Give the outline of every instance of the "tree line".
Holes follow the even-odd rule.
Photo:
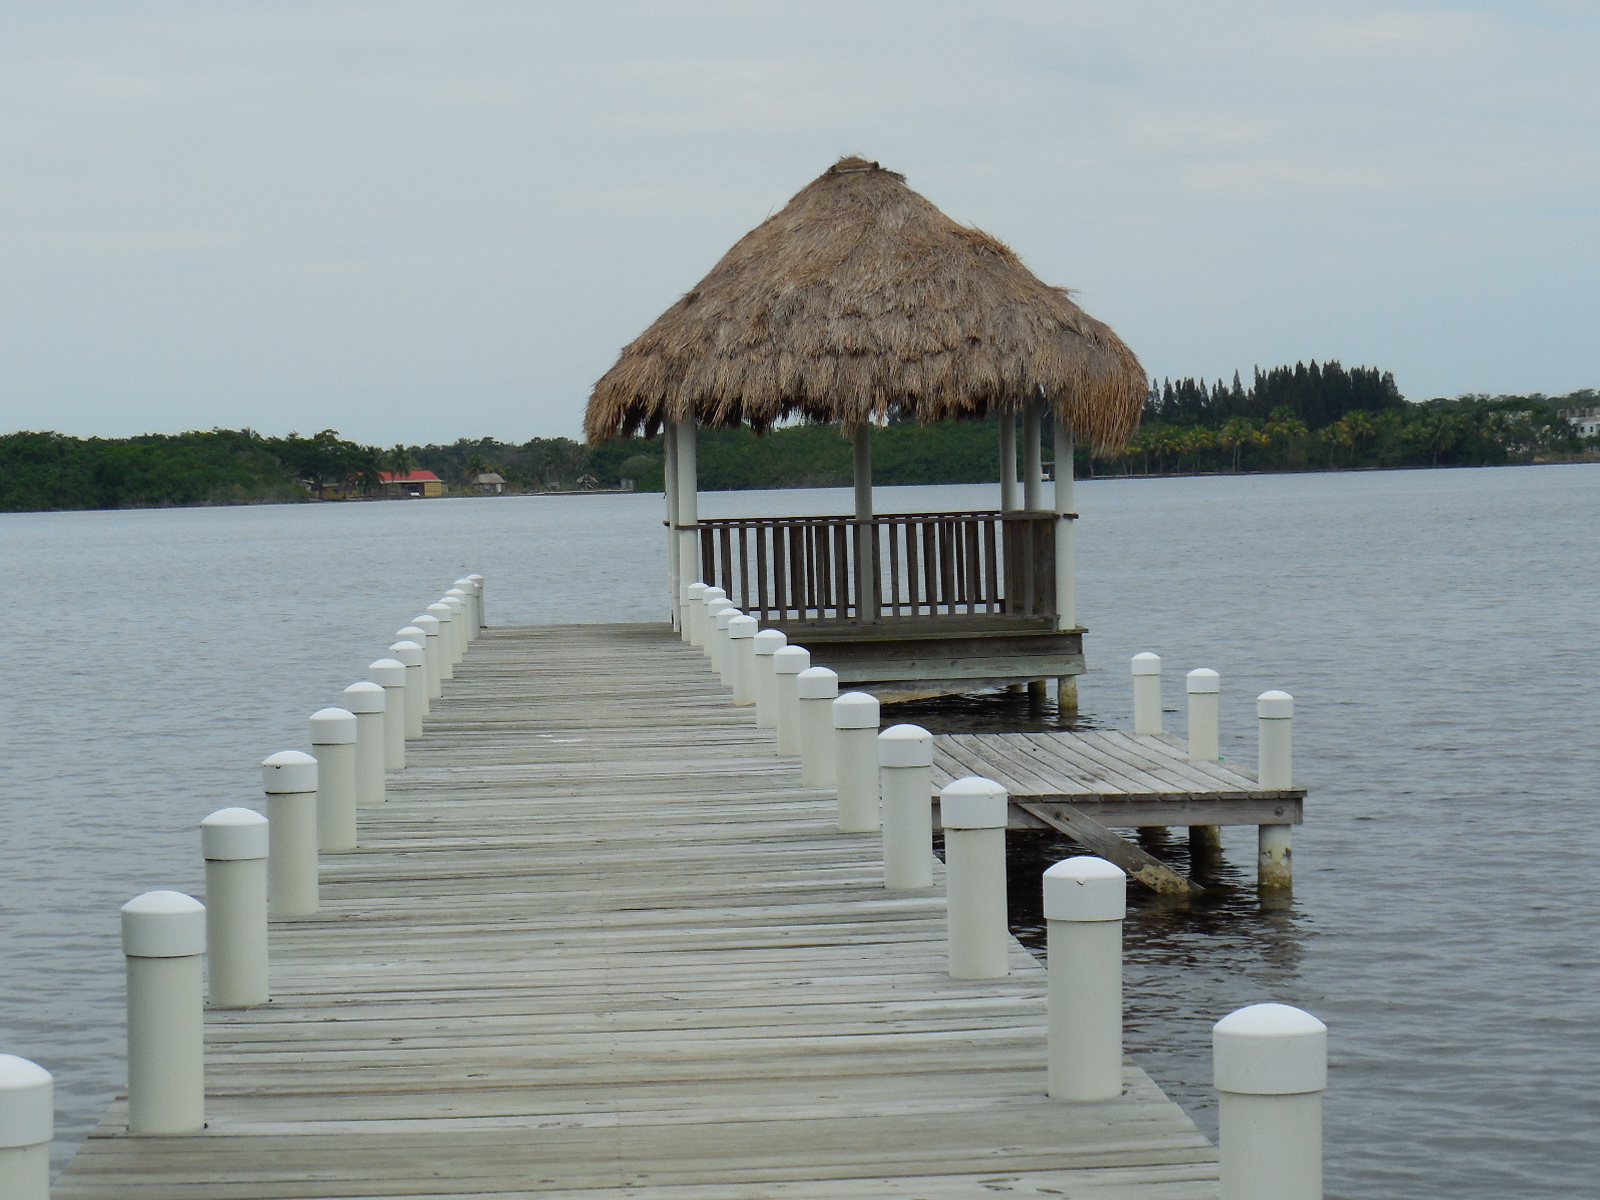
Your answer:
[[[1600,455],[1600,438],[1581,439],[1562,411],[1600,405],[1600,394],[1591,388],[1560,397],[1472,395],[1414,403],[1402,399],[1389,372],[1316,362],[1255,372],[1250,385],[1182,379],[1151,387],[1140,429],[1123,452],[1103,461],[1077,446],[1075,467],[1079,476],[1504,464]],[[587,475],[607,487],[630,479],[639,490],[661,490],[664,472],[662,439],[632,438],[592,447],[560,436],[510,444],[489,438],[461,439],[449,444],[370,446],[343,439],[336,430],[272,437],[247,428],[113,439],[77,438],[46,431],[0,435],[0,511],[261,503],[382,494],[382,473],[429,469],[456,492],[468,490],[478,474],[497,472],[513,491],[568,490]],[[852,447],[837,426],[798,424],[756,435],[745,429],[699,431],[698,478],[703,490],[846,486],[852,479]],[[874,481],[882,485],[991,482],[998,478],[998,422],[992,418],[924,426],[901,420],[873,432]]]

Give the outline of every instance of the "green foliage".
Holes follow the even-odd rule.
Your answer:
[[[1233,415],[1214,432],[1206,423],[1179,424],[1157,419],[1144,424],[1109,468],[1116,472],[1154,474],[1181,471],[1265,471],[1311,469],[1496,465],[1572,458],[1600,449],[1600,439],[1581,439],[1561,410],[1586,405],[1594,393],[1586,390],[1565,397],[1472,395],[1417,404],[1404,402],[1377,410],[1351,409],[1319,425],[1302,419],[1288,403],[1275,407],[1264,420]]]
[[[1600,399],[1589,389],[1562,397],[1469,395],[1417,404],[1402,400],[1388,372],[1315,363],[1256,372],[1251,388],[1182,380],[1152,390],[1144,423],[1126,450],[1108,462],[1092,460],[1086,447],[1075,448],[1078,475],[1488,465],[1600,455],[1600,438],[1580,439],[1562,410],[1593,407]],[[0,435],[0,511],[282,502],[380,493],[382,471],[431,470],[459,493],[480,473],[497,472],[516,490],[570,490],[585,473],[609,488],[628,477],[641,492],[663,488],[663,439],[632,438],[592,448],[559,436],[512,445],[489,438],[461,439],[448,445],[374,447],[345,440],[334,430],[267,438],[253,430],[215,430],[174,435],[80,439],[44,431]],[[699,483],[703,490],[849,486],[852,478],[852,445],[837,426],[802,424],[766,431],[703,429],[698,434]],[[998,424],[992,419],[925,426],[901,421],[872,431],[875,482],[885,485],[990,482],[998,477]]]
[[[0,510],[84,509],[269,502],[307,499],[309,493],[285,467],[274,446],[282,446],[249,430],[143,436],[126,439],[77,439],[50,432],[21,432],[0,437]]]

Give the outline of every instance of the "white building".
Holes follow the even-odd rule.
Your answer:
[[[1600,435],[1600,407],[1589,407],[1589,408],[1566,410],[1561,413],[1575,428],[1580,437],[1591,437]]]

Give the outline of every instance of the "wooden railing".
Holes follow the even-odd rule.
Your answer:
[[[700,521],[702,579],[725,589],[733,603],[760,621],[827,620],[873,623],[900,618],[977,614],[1042,618],[1055,615],[1055,513],[985,512],[881,515],[865,523],[844,516],[716,519]],[[871,560],[863,574],[861,559]]]

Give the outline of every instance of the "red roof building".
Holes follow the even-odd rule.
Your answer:
[[[432,471],[414,470],[409,472],[380,472],[385,493],[394,496],[429,498],[442,497],[445,493],[445,484]]]

